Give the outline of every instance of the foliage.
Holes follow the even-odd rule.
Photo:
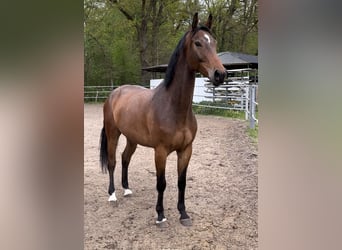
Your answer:
[[[127,41],[134,41],[135,34],[129,26],[122,19],[117,9],[109,8],[104,4],[99,6],[99,2],[91,1],[84,2],[89,5],[85,10],[85,85],[106,85],[110,86],[117,85],[122,82],[138,82],[140,67],[138,61],[138,52],[136,48],[136,44],[132,42],[128,43]]]
[[[84,9],[85,85],[113,86],[131,83],[138,84],[146,84],[151,77],[140,68],[167,63],[172,52],[182,35],[189,27],[194,13],[199,12],[200,20],[205,21],[209,12],[214,16],[213,31],[218,43],[218,52],[225,51],[233,51],[257,54],[257,0],[206,0],[202,1],[162,0],[137,0],[133,1],[125,0],[85,0]]]

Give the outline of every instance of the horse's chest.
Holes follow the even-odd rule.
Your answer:
[[[170,149],[171,151],[176,150],[183,148],[192,143],[194,139],[196,134],[197,126],[196,120],[192,117],[181,123],[177,117],[173,117],[170,115],[160,120],[159,124],[153,124],[156,125],[152,131],[151,129],[151,136],[155,138],[157,142],[157,146],[162,144],[165,147]]]
[[[195,135],[196,132],[192,130],[189,128],[181,128],[183,129],[173,130],[175,131],[170,131],[164,135],[163,140],[164,144],[172,150],[177,150],[185,147],[190,144],[191,144],[194,139]]]
[[[195,135],[194,134],[190,129],[182,129],[181,131],[177,131],[174,136],[174,142],[175,144],[179,144],[179,146],[183,146],[187,145],[193,141]]]

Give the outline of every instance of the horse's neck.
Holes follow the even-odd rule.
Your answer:
[[[168,100],[168,108],[174,111],[177,116],[181,116],[186,117],[192,112],[192,103],[195,81],[195,72],[189,69],[186,63],[183,64],[178,62],[174,77],[168,88],[164,88],[160,91],[164,91],[163,95],[167,96],[165,100]]]
[[[179,69],[181,73],[177,74],[176,74],[170,87],[170,91],[173,101],[173,103],[174,107],[178,107],[183,110],[187,110],[187,108],[191,108],[192,104],[193,95],[195,82],[195,72],[189,70],[184,68],[185,67],[178,66],[181,68]]]

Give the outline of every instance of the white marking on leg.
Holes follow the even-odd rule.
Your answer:
[[[204,34],[204,36],[206,39],[209,44],[210,42],[210,37],[206,34]]]
[[[164,222],[168,220],[165,218],[163,218],[162,221],[158,221],[157,219],[156,224],[159,224]]]
[[[108,201],[117,201],[117,199],[114,191],[110,197],[109,197]]]
[[[132,191],[129,189],[124,189],[124,196],[127,196],[132,194]]]

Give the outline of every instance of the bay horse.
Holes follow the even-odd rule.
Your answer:
[[[180,223],[185,226],[190,226],[192,222],[186,211],[184,200],[185,193],[187,169],[192,153],[192,143],[195,137],[197,129],[197,122],[192,110],[192,103],[196,71],[208,78],[216,86],[223,82],[226,75],[226,71],[216,53],[216,42],[211,33],[212,17],[210,13],[205,26],[199,26],[198,13],[193,16],[191,28],[180,40],[170,59],[167,69],[165,78],[161,84],[153,90],[134,85],[124,85],[113,90],[103,106],[104,119],[100,142],[100,161],[104,173],[108,168],[109,176],[109,187],[108,192],[110,196],[108,201],[116,201],[113,175],[116,163],[116,150],[119,137],[122,133],[128,140],[122,156],[122,184],[125,196],[132,194],[128,182],[128,167],[131,158],[137,147],[137,144],[154,148],[154,152],[158,195],[156,207],[157,217],[156,223],[161,225],[166,219],[163,204],[163,195],[166,187],[165,168],[167,156],[173,151],[177,151],[178,189],[178,200],[177,207],[180,213]]]

